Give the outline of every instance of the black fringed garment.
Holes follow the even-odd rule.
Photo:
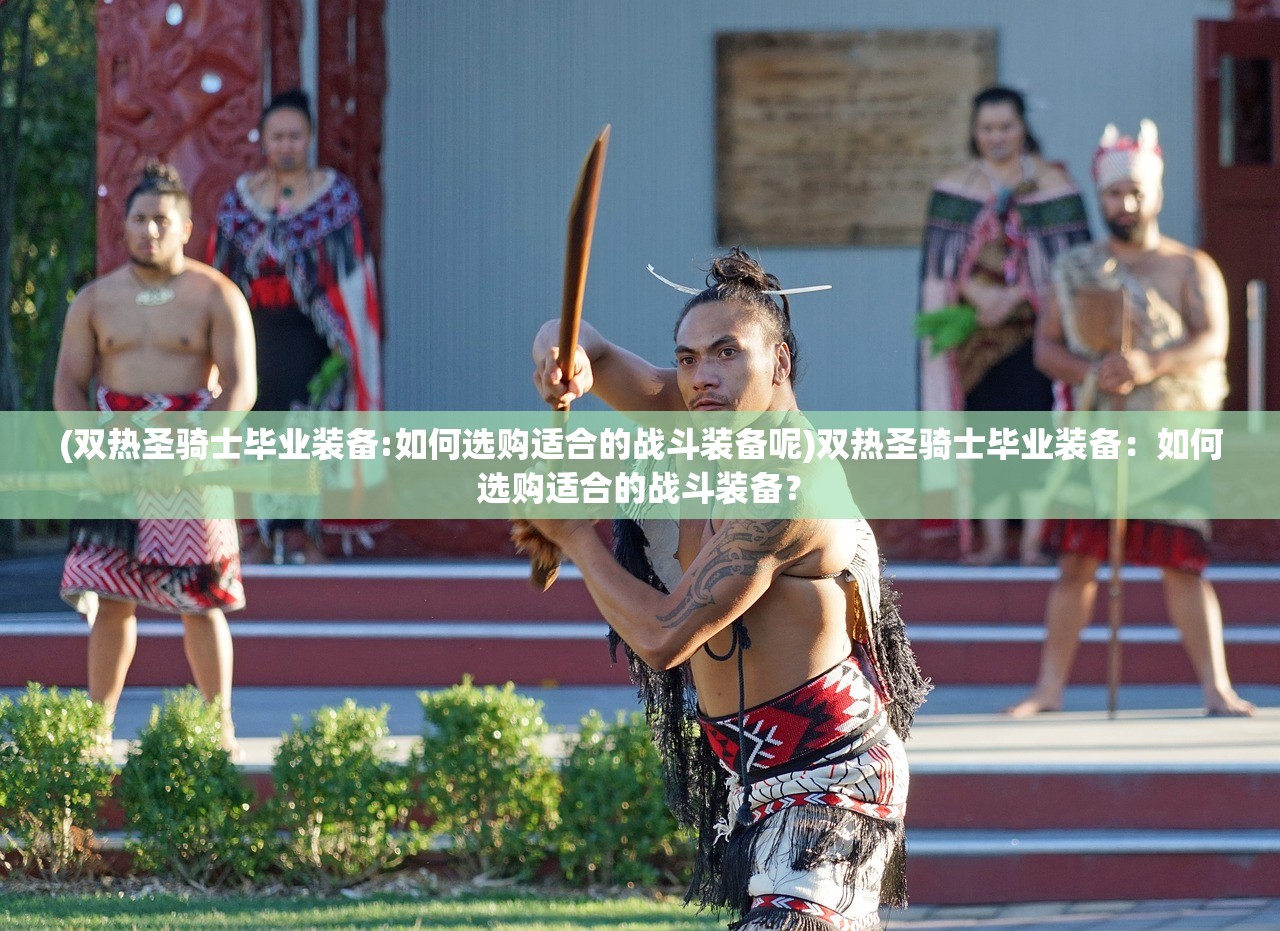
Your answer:
[[[790,856],[792,868],[806,871],[829,854],[837,839],[845,845],[852,836],[854,853],[848,872],[850,884],[872,852],[891,841],[893,852],[884,870],[880,899],[886,904],[905,904],[905,837],[901,820],[879,819],[838,805],[798,804],[732,827],[726,821],[731,791],[744,792],[737,774],[731,776],[700,731],[697,697],[686,667],[673,670],[654,670],[623,644],[628,666],[662,759],[667,803],[679,822],[695,831],[697,847],[694,868],[685,901],[715,908],[731,908],[755,926],[796,929],[831,927],[813,916],[752,902],[747,886],[766,824],[774,847],[786,838],[790,851],[766,849],[766,857]],[[884,724],[905,741],[916,713],[932,685],[920,674],[891,586],[885,580],[869,526],[862,527],[869,540],[846,573],[854,581],[872,632],[860,649],[873,668],[885,705]],[[662,592],[667,591],[654,568],[644,524],[634,520],[618,520],[614,526],[614,556],[629,573]],[[858,746],[838,745],[808,765],[837,765],[866,750],[867,740]],[[611,655],[616,659],[620,637],[610,630]]]

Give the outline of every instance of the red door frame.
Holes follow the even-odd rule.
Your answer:
[[[1231,324],[1228,369],[1231,388],[1226,407],[1239,410],[1246,406],[1247,371],[1246,282],[1257,278],[1267,282],[1271,315],[1267,324],[1265,409],[1280,410],[1280,19],[1197,22],[1198,197],[1202,216],[1202,247],[1220,264],[1227,282]],[[1221,166],[1219,124],[1221,113],[1221,58],[1225,56],[1271,60],[1271,164]]]

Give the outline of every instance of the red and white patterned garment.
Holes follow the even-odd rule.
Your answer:
[[[130,521],[73,521],[72,536],[61,583],[61,597],[93,623],[99,598],[133,602],[167,613],[200,614],[216,609],[237,610],[245,605],[237,530],[234,519],[142,519]],[[203,411],[213,399],[208,390],[184,395],[158,394],[128,395],[100,386],[97,396],[99,410],[117,412]],[[187,489],[162,495],[148,490],[137,491],[139,510],[145,514],[169,510],[190,514],[210,489]]]
[[[882,881],[904,819],[909,782],[905,748],[887,721],[884,699],[864,645],[856,643],[853,655],[824,673],[772,701],[744,711],[741,730],[736,713],[716,718],[700,717],[705,736],[722,764],[731,772],[728,815],[721,829],[726,835],[744,799],[739,754],[747,753],[749,824],[759,835],[751,842],[748,888],[752,903],[740,927],[789,927],[782,913],[807,919],[804,927],[825,926],[847,931],[879,927]],[[840,809],[859,817],[833,820],[828,854],[800,867],[806,844],[798,838],[807,816],[814,810]],[[866,832],[858,826],[863,818],[885,828]]]

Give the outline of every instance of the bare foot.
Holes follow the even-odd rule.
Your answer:
[[[241,561],[245,564],[268,564],[272,562],[272,554],[271,550],[262,539],[255,536],[253,543],[242,551]]]
[[[1206,715],[1211,716],[1244,717],[1252,717],[1257,707],[1252,703],[1240,698],[1232,689],[1224,693],[1217,693],[1206,699]]]
[[[234,725],[229,712],[223,712],[221,723],[221,741],[223,749],[227,751],[232,761],[239,763],[243,758],[243,751],[236,738]]]
[[[998,550],[985,548],[976,552],[964,555],[961,559],[961,563],[968,566],[982,567],[995,565],[1004,561],[1005,555],[1003,547]]]
[[[1006,715],[1016,718],[1027,718],[1039,713],[1054,712],[1061,712],[1063,707],[1061,696],[1054,697],[1035,691],[1028,697],[1003,710]]]
[[[110,762],[112,758],[113,748],[113,732],[108,728],[99,732],[96,736],[92,747],[90,751],[91,756],[105,761]]]
[[[329,560],[324,550],[309,538],[305,542],[301,550],[294,553],[295,561],[301,564],[320,564],[327,563]]]
[[[1020,554],[1020,565],[1037,567],[1042,566],[1051,566],[1054,562],[1053,558],[1037,549],[1032,551],[1025,551]]]

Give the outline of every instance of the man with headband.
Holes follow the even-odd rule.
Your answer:
[[[688,899],[737,911],[743,929],[879,928],[878,906],[904,902],[903,824],[908,774],[902,740],[925,691],[887,586],[882,589],[875,538],[865,521],[816,519],[713,519],[618,522],[612,556],[587,520],[538,520],[533,526],[578,565],[601,612],[622,640],[664,763],[668,800],[679,820],[698,831],[698,854]],[[787,297],[775,278],[739,249],[713,261],[705,290],[692,289],[675,328],[676,369],[657,368],[607,341],[585,323],[568,385],[562,384],[554,321],[545,326],[534,343],[535,381],[548,401],[572,400],[591,389],[619,411],[798,411],[793,385],[797,350]]]
[[[1110,236],[1105,241],[1079,246],[1057,259],[1053,271],[1054,289],[1037,325],[1035,348],[1037,365],[1047,374],[1071,387],[1076,409],[1108,408],[1143,411],[1219,410],[1226,393],[1225,362],[1228,334],[1226,289],[1220,271],[1208,255],[1162,235],[1157,224],[1162,204],[1163,159],[1154,122],[1144,120],[1137,138],[1119,136],[1114,126],[1107,126],[1092,164],[1101,208]],[[1192,662],[1209,714],[1248,716],[1255,708],[1235,693],[1226,668],[1221,612],[1214,588],[1202,575],[1207,563],[1208,521],[1128,520],[1123,558],[1129,563],[1161,567],[1166,608]],[[1007,710],[1016,717],[1060,709],[1082,629],[1093,614],[1099,566],[1108,558],[1109,520],[1050,521],[1046,528],[1047,544],[1060,552],[1060,576],[1049,595],[1046,610],[1046,634],[1038,679],[1032,694]],[[1125,299],[1109,306],[1129,308],[1129,347],[1120,346],[1114,334],[1122,331],[1116,321],[1098,319],[1082,296],[1100,291],[1120,291]]]

